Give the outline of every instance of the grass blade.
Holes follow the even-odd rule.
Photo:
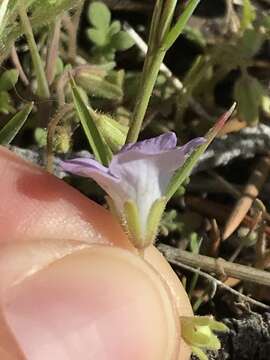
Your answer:
[[[188,21],[196,8],[200,1],[201,0],[190,0],[184,10],[182,14],[177,22],[171,29],[167,35],[164,40],[163,47],[167,50],[171,47],[178,37],[182,32]]]
[[[26,121],[33,107],[33,103],[29,103],[19,112],[9,120],[9,121],[0,131],[0,144],[2,145],[6,145],[10,143],[15,137],[21,128],[22,128]]]

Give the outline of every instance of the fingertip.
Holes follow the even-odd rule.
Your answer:
[[[47,238],[56,239],[74,240],[91,243],[110,244],[132,249],[132,247],[116,220],[111,216],[107,210],[88,199],[63,181],[48,173],[40,168],[29,163],[20,158],[7,149],[0,147],[0,170],[1,174],[0,187],[1,191],[0,214],[0,243],[7,241],[11,242],[24,240],[29,241]]]
[[[167,288],[155,271],[139,257],[127,251],[116,248],[104,246],[92,246],[91,248],[80,251],[67,256],[32,276],[18,285],[12,287],[6,294],[4,305],[5,318],[27,359],[37,359],[41,360],[50,358],[65,359],[86,358],[92,360],[127,360],[171,360],[177,358],[179,339],[179,333],[177,317]]]

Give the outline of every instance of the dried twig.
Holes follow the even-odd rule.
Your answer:
[[[266,156],[262,157],[258,164],[255,168],[243,192],[242,197],[238,200],[225,225],[223,235],[223,240],[226,240],[239,226],[250,209],[254,201],[257,197],[261,188],[268,176],[270,168],[270,157]]]
[[[270,307],[245,295],[244,295],[224,284],[212,276],[200,270],[193,268],[195,267],[199,267],[207,271],[217,272],[217,260],[200,255],[195,255],[186,251],[180,250],[167,245],[162,244],[158,246],[159,249],[164,255],[171,264],[178,266],[198,274],[206,278],[210,281],[223,288],[246,301],[256,306],[269,310]],[[249,267],[241,265],[232,264],[222,259],[222,266],[228,275],[231,275],[237,278],[242,278],[242,280],[252,281],[257,283],[261,280],[266,285],[270,286],[270,274],[264,271],[253,269]],[[262,276],[263,280],[259,278]]]
[[[202,255],[195,255],[187,251],[182,250],[166,245],[162,244],[157,247],[165,254],[165,255],[169,262],[177,261],[194,267],[199,267],[203,270],[220,274],[221,267],[226,275],[246,281],[268,286],[270,286],[270,272],[260,270],[247,266],[239,264],[232,263],[220,258],[217,259]]]

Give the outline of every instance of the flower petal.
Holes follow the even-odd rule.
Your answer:
[[[155,154],[168,150],[175,148],[177,143],[177,138],[174,132],[168,132],[166,133],[156,137],[135,143],[124,146],[121,150],[121,152],[125,152],[133,150],[142,153],[149,154]]]
[[[60,165],[63,169],[65,171],[69,172],[73,174],[82,176],[87,177],[92,177],[93,172],[97,172],[101,174],[103,176],[108,176],[110,177],[109,173],[109,169],[105,167],[101,164],[95,160],[90,158],[73,158],[75,159],[64,161],[60,161]]]

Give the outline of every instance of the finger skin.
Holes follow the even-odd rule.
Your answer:
[[[120,225],[115,222],[107,211],[95,203],[80,194],[74,189],[55,177],[43,171],[43,170],[24,161],[7,150],[2,147],[0,149],[0,165],[1,177],[0,184],[1,188],[0,215],[0,242],[8,241],[44,239],[46,237],[52,239],[71,239],[88,242],[96,242],[106,244],[111,244],[127,248],[132,248],[124,233],[120,230]]]
[[[5,250],[0,257],[0,270],[4,275],[0,281],[0,290],[5,301],[10,295],[10,289],[16,289],[24,280],[39,274],[44,269],[57,263],[68,256],[74,256],[79,252],[88,251],[89,244],[105,245],[115,246],[127,250],[131,253],[136,252],[117,223],[107,211],[82,195],[74,189],[40,169],[23,161],[5,149],[0,148],[0,169],[2,176],[0,182],[1,199],[0,206],[0,243]],[[158,273],[165,283],[174,299],[177,308],[180,315],[191,315],[192,311],[185,293],[179,281],[165,260],[156,249],[148,249],[145,258],[154,272]],[[12,332],[4,331],[7,343],[13,342],[13,347],[19,354],[20,348],[16,343]],[[181,351],[178,359],[188,359],[188,350],[181,345]],[[0,354],[8,348],[4,343],[4,335],[0,341]],[[20,266],[12,267],[12,259],[17,257],[20,261],[15,262]],[[13,359],[20,359],[17,355]]]

